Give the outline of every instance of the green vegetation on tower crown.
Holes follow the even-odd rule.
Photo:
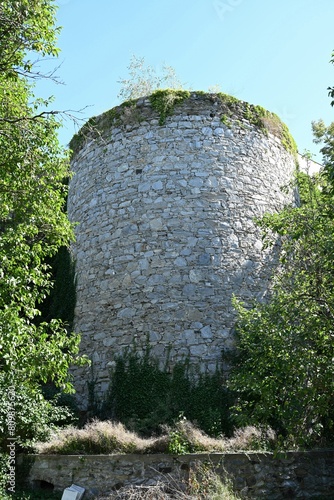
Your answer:
[[[146,107],[141,105],[145,99],[149,100],[152,109],[158,113],[159,119],[159,125],[164,126],[167,117],[174,115],[175,108],[193,97],[199,101],[208,100],[219,104],[220,121],[226,126],[231,127],[235,124],[245,127],[247,123],[255,126],[265,134],[271,133],[279,138],[284,148],[292,154],[297,154],[297,146],[287,127],[276,114],[269,111],[260,106],[252,105],[227,94],[221,93],[214,94],[202,91],[191,92],[186,90],[164,89],[158,89],[149,96],[127,101],[97,117],[92,117],[71,140],[70,147],[74,154],[79,151],[85,142],[86,138],[98,139],[113,126],[139,123],[145,118],[143,114]]]

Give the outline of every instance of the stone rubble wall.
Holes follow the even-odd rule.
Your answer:
[[[295,168],[295,158],[285,150],[278,138],[271,134],[266,135],[255,125],[245,120],[231,120],[228,126],[221,121],[223,112],[219,102],[194,94],[177,107],[164,125],[159,125],[159,117],[151,107],[149,98],[136,103],[141,120],[134,116],[110,126],[99,140],[87,140],[74,157],[72,164],[74,175],[70,183],[68,209],[70,219],[78,224],[76,228],[76,242],[73,247],[77,273],[77,304],[75,314],[75,329],[82,334],[81,350],[92,359],[97,392],[101,394],[106,390],[113,357],[135,341],[142,342],[148,337],[153,353],[164,361],[169,350],[171,363],[187,356],[203,370],[214,370],[223,350],[233,345],[234,313],[231,302],[233,293],[245,301],[265,296],[273,267],[277,261],[274,251],[263,251],[260,230],[254,225],[254,218],[262,216],[266,211],[274,212],[292,201],[292,195],[282,192],[281,188],[288,183]],[[74,371],[78,394],[84,395],[90,369],[78,368]]]
[[[34,462],[27,478],[31,485],[36,488],[48,485],[56,490],[62,490],[74,483],[86,489],[85,498],[93,498],[97,495],[105,494],[126,485],[153,485],[165,480],[169,475],[187,481],[191,469],[199,462],[209,465],[223,480],[227,478],[231,480],[234,491],[244,498],[268,500],[322,498],[334,499],[334,449],[304,452],[289,452],[277,458],[271,453],[255,452],[220,454],[192,454],[180,456],[164,455],[96,455],[92,456],[40,455],[33,457]]]

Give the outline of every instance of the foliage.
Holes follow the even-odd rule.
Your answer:
[[[279,243],[281,247],[281,266],[274,278],[271,298],[268,303],[256,303],[250,310],[235,299],[234,304],[238,314],[237,334],[238,338],[237,345],[238,349],[230,381],[230,387],[238,393],[238,403],[235,407],[238,424],[245,425],[254,423],[268,424],[292,444],[305,445],[319,444],[323,440],[329,440],[334,426],[334,369],[332,361],[334,357],[333,327],[334,321],[334,276],[333,269],[334,247],[334,226],[333,199],[324,187],[329,181],[298,174],[296,180],[301,193],[301,206],[286,208],[278,214],[265,215],[259,224],[263,228],[266,245],[273,245]]]
[[[83,455],[98,454],[123,453],[141,453],[150,452],[153,444],[154,440],[144,440],[132,432],[127,431],[122,424],[115,424],[109,421],[100,422],[94,420],[81,429],[69,426],[55,431],[50,442],[45,444],[37,444],[37,448],[41,450],[46,450],[46,453],[77,454]]]
[[[73,413],[70,407],[61,402],[60,398],[57,394],[50,400],[45,399],[42,392],[39,387],[33,387],[28,383],[20,381],[20,385],[14,385],[15,395],[15,433],[17,450],[24,448],[31,448],[35,440],[47,439],[50,434],[50,429],[56,425],[63,425],[74,421]],[[4,451],[6,450],[7,442],[5,438],[8,434],[8,416],[12,410],[12,406],[10,398],[8,398],[8,384],[3,374],[0,374],[0,427],[1,439],[0,444]]]
[[[8,454],[4,452],[0,452],[0,495],[4,495],[8,480],[8,474],[7,476],[8,470]]]
[[[248,309],[235,298],[234,303],[239,316],[237,327],[238,349],[229,385],[238,393],[238,402],[235,408],[238,424],[262,423],[271,425],[281,435],[281,443],[304,445],[317,445],[323,442],[333,444],[334,414],[334,274],[333,269],[334,247],[334,122],[327,127],[321,119],[312,123],[315,143],[323,143],[322,149],[324,168],[320,175],[312,177],[299,173],[296,177],[296,185],[300,194],[300,206],[286,208],[278,214],[264,216],[259,224],[264,231],[264,238],[268,245],[281,244],[281,266],[274,277],[271,297],[267,304],[255,303],[253,308]],[[329,95],[333,97],[333,89],[329,88]]]
[[[172,115],[175,105],[179,104],[190,95],[190,92],[183,90],[183,85],[176,75],[175,69],[169,66],[163,65],[161,75],[156,69],[151,66],[147,66],[144,58],[133,56],[128,67],[130,78],[119,80],[122,86],[118,97],[126,102],[122,105],[132,106],[139,97],[150,96],[150,101],[153,108],[159,113],[160,117],[159,121],[160,125],[164,124],[167,116]]]
[[[325,187],[326,191],[333,195],[334,193],[334,122],[327,126],[325,125],[324,121],[320,119],[320,120],[312,122],[312,126],[314,137],[314,142],[318,144],[322,144],[322,148],[320,150],[323,156],[324,173],[325,175],[326,185]],[[334,108],[334,87],[328,87],[328,94],[332,99],[331,104]],[[334,65],[334,51],[330,62]]]
[[[59,51],[55,45],[59,29],[54,27],[55,17],[55,5],[52,1],[30,0],[21,0],[13,1],[5,0],[1,2],[0,19],[0,71],[2,76],[5,80],[14,79],[19,75],[27,76],[38,76],[38,73],[34,72],[34,63],[27,57],[39,54],[43,56],[56,56]]]
[[[332,194],[334,194],[334,122],[327,126],[325,124],[323,120],[320,120],[312,122],[312,126],[314,137],[314,141],[318,144],[322,144],[320,151],[323,156],[323,160],[326,183],[325,188]]]
[[[333,99],[331,102],[331,106],[334,106],[334,91],[334,87],[328,87],[328,94],[331,99]],[[332,54],[330,62],[333,63],[334,63],[334,52],[332,52]]]
[[[116,419],[128,427],[145,435],[161,432],[161,425],[166,424],[173,425],[181,414],[189,420],[196,423],[203,431],[211,435],[230,434],[232,430],[232,424],[228,410],[231,396],[225,386],[223,376],[218,367],[215,373],[200,374],[193,371],[187,360],[177,363],[170,371],[167,360],[164,367],[159,366],[159,361],[152,356],[148,347],[142,356],[134,348],[115,358],[115,365],[111,372],[109,389],[102,407],[97,413],[99,417]]]
[[[220,91],[217,95],[221,101],[222,102],[228,106],[231,110],[236,110],[239,105],[240,105],[241,101],[235,97],[231,95],[221,92]]]
[[[233,492],[233,484],[226,471],[224,471],[224,479],[216,472],[215,467],[212,463],[206,463],[196,462],[190,470],[189,475],[189,482],[188,493],[198,499],[203,499],[218,500],[222,499],[227,500],[238,500],[240,497]]]
[[[74,154],[78,152],[83,145],[85,141],[88,136],[92,136],[94,138],[98,137],[98,132],[96,124],[96,117],[94,116],[90,118],[72,138],[69,144],[70,151]],[[112,123],[111,119],[108,123]]]
[[[120,79],[121,89],[118,96],[122,101],[133,100],[142,97],[150,95],[158,89],[166,88],[179,90],[183,88],[183,86],[176,74],[175,69],[164,64],[161,71],[161,75],[153,66],[146,65],[144,57],[138,57],[133,55],[128,67],[129,73],[129,79]]]
[[[56,492],[48,491],[40,490],[42,491],[30,490],[25,490],[23,491],[17,491],[17,493],[9,498],[17,500],[61,500],[62,496],[62,492]]]
[[[62,493],[43,489],[38,490],[29,488],[27,481],[31,468],[34,462],[34,458],[30,455],[21,456],[21,462],[19,467],[16,466],[15,473],[15,487],[13,486],[11,490],[6,490],[6,486],[8,479],[7,473],[8,461],[8,455],[5,453],[0,453],[0,496],[1,500],[10,500],[14,499],[19,500],[60,500]]]
[[[111,125],[115,124],[119,125],[134,121],[139,122],[141,118],[136,108],[136,102],[141,97],[150,96],[152,107],[157,110],[160,116],[160,124],[164,123],[167,116],[171,115],[175,106],[188,96],[188,92],[181,90],[183,86],[176,75],[175,69],[164,64],[160,73],[156,69],[151,66],[146,65],[145,59],[133,55],[128,67],[129,73],[129,79],[120,79],[121,89],[118,96],[122,101],[122,104],[106,112],[99,118],[93,117],[75,134],[70,143],[70,149],[75,153],[80,149],[88,136],[94,139],[101,138],[105,129],[109,129]]]
[[[73,425],[78,424],[80,417],[80,411],[75,394],[66,392],[60,389],[53,384],[49,383],[42,386],[42,394],[44,399],[51,404],[53,408],[56,408],[52,415],[51,425],[50,426],[52,431],[56,426]]]
[[[59,408],[56,404],[43,398],[41,384],[51,381],[56,386],[70,392],[72,388],[68,375],[69,364],[79,362],[77,356],[80,337],[68,333],[66,325],[58,318],[59,308],[54,312],[53,319],[42,320],[40,316],[41,304],[52,289],[51,268],[46,262],[55,256],[60,247],[67,247],[72,237],[72,229],[64,211],[69,173],[69,155],[58,143],[57,132],[60,125],[55,112],[47,110],[51,102],[35,98],[33,88],[34,79],[44,76],[35,70],[35,64],[28,58],[58,55],[58,50],[54,45],[59,30],[54,27],[55,6],[52,0],[5,0],[0,5],[0,110],[0,277],[0,448],[6,449],[6,438],[13,435],[9,430],[8,414],[13,416],[16,441],[20,447],[28,445],[32,440],[45,434],[46,428],[49,424],[69,416],[68,410]]]
[[[293,154],[297,154],[297,146],[295,141],[291,135],[288,128],[275,113],[270,112],[266,110],[260,106],[249,106],[245,109],[247,114],[252,107],[252,117],[250,121],[259,127],[263,131],[266,133],[270,132],[278,137],[281,141],[284,148],[289,152]]]
[[[245,120],[254,125],[265,134],[271,133],[280,139],[284,148],[289,152],[293,154],[297,154],[297,146],[287,127],[276,114],[269,111],[258,105],[252,105],[246,102],[241,101],[234,97],[220,92],[217,95],[221,101],[226,107],[225,112],[221,117],[221,122],[225,124],[227,127],[231,127],[233,123],[232,118],[234,116],[234,121],[238,122],[235,118],[239,118],[244,121]],[[239,121],[241,127],[244,123]]]
[[[62,246],[53,258],[49,260],[50,269],[52,278],[54,284],[49,293],[45,298],[39,308],[41,313],[40,320],[49,322],[52,319],[61,319],[69,331],[72,327],[74,319],[74,313],[76,298],[75,264],[71,252],[69,248]]]
[[[111,125],[122,125],[132,123],[139,123],[143,118],[136,104],[139,98],[148,97],[152,107],[159,115],[159,124],[164,125],[167,117],[173,114],[175,106],[180,104],[186,99],[190,97],[190,91],[184,90],[184,86],[177,77],[174,68],[164,65],[160,73],[155,68],[146,65],[145,59],[133,56],[128,67],[129,73],[129,78],[120,80],[121,88],[118,97],[124,100],[122,104],[106,112],[99,117],[93,117],[75,134],[70,143],[70,148],[74,153],[78,152],[88,137],[95,140],[103,138],[103,132],[109,129]],[[265,134],[269,132],[279,137],[285,149],[293,154],[297,153],[297,146],[286,125],[282,123],[278,116],[266,110],[260,106],[251,105],[232,96],[219,91],[218,85],[209,89],[210,93],[202,91],[196,91],[196,95],[219,101],[223,106],[222,123],[229,127],[236,123],[243,127],[245,120],[256,126]]]
[[[174,424],[173,428],[169,429],[167,427],[168,433],[168,445],[167,449],[169,454],[182,455],[188,453],[193,453],[207,450],[207,447],[204,445],[203,440],[204,435],[201,431],[194,427],[192,423],[188,421],[182,414],[179,418]]]
[[[134,120],[138,123],[141,119],[136,108],[136,102],[141,97],[150,96],[152,107],[159,112],[161,126],[165,121],[166,117],[172,114],[174,106],[182,102],[185,98],[189,96],[189,92],[183,91],[183,85],[179,80],[174,69],[169,66],[163,65],[160,75],[155,68],[146,65],[144,58],[140,58],[136,56],[132,56],[130,63],[128,67],[129,73],[129,79],[120,79],[121,89],[118,96],[122,100],[122,104],[106,112],[100,118],[92,117],[74,136],[70,142],[70,148],[74,154],[80,149],[88,136],[94,139],[101,138],[105,129],[109,129],[111,125],[115,124],[120,125]]]
[[[185,439],[183,435],[179,431],[175,430],[170,433],[170,438],[168,448],[168,452],[171,454],[178,455],[182,455],[187,453],[191,453],[192,449],[189,445],[189,441]]]
[[[79,428],[71,426],[57,429],[48,441],[37,443],[36,448],[38,452],[49,454],[78,454],[82,455],[97,454],[124,453],[146,453],[163,452],[167,450],[168,442],[168,436],[164,436],[152,438],[142,438],[132,431],[127,430],[121,423],[117,423],[110,421],[102,421],[94,420],[86,424],[83,428]]]
[[[155,90],[150,96],[150,101],[153,109],[155,109],[160,114],[159,120],[159,124],[162,125],[165,123],[167,116],[171,116],[173,114],[175,106],[180,104],[186,99],[190,97],[190,91],[180,90],[166,89],[164,90]]]
[[[231,120],[227,115],[223,114],[220,119],[221,122],[229,128],[231,127]]]

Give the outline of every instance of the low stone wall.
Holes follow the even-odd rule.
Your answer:
[[[91,498],[129,484],[144,485],[152,485],[170,474],[187,479],[190,470],[198,462],[211,464],[214,470],[222,477],[229,477],[232,481],[235,492],[244,498],[248,498],[272,500],[300,498],[304,499],[313,498],[334,498],[334,449],[304,452],[289,452],[280,456],[275,456],[271,453],[256,452],[219,454],[192,454],[176,456],[162,454],[148,455],[104,455],[86,456],[40,455],[32,457],[33,463],[29,473],[28,480],[35,488],[53,486],[55,490],[62,490],[74,483],[86,488],[85,498]]]

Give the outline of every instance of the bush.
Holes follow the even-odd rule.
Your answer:
[[[236,393],[235,418],[239,425],[268,425],[274,428],[283,444],[306,447],[331,446],[333,442],[334,420],[334,328],[334,274],[333,270],[334,246],[334,227],[333,194],[328,192],[328,179],[297,174],[293,187],[298,188],[300,195],[300,207],[285,207],[280,213],[264,215],[258,223],[263,231],[264,244],[272,248],[280,244],[280,264],[272,278],[271,291],[266,302],[255,302],[252,307],[235,299],[234,305],[238,315],[236,326],[236,351],[228,386]]]
[[[31,449],[35,441],[46,439],[49,435],[52,428],[56,425],[63,425],[74,421],[74,417],[73,413],[69,407],[61,403],[60,393],[48,401],[44,397],[41,389],[37,387],[32,391],[31,387],[26,385],[22,382],[9,387],[4,375],[0,372],[0,450],[7,451],[8,438],[16,438],[16,443],[17,451],[24,449],[28,450]],[[9,389],[14,394],[13,398],[9,397]]]

